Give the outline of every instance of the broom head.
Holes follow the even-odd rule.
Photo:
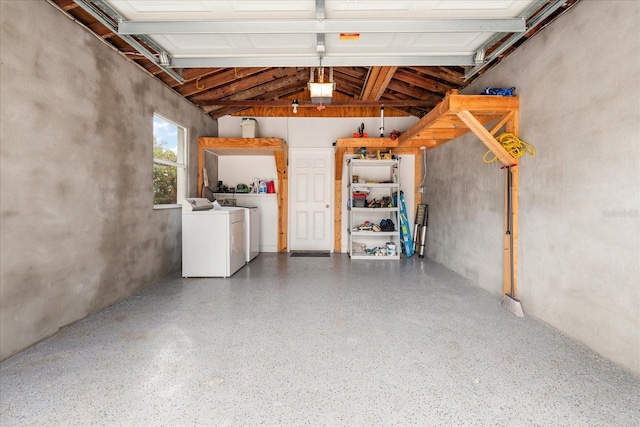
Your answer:
[[[515,315],[519,317],[524,317],[524,315],[521,304],[519,301],[513,298],[506,294],[502,300],[502,305],[509,311]]]

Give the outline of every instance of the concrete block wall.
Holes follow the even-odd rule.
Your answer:
[[[0,6],[1,31],[0,51],[0,359],[4,359],[64,327],[131,295],[181,266],[181,211],[177,209],[154,210],[152,182],[152,118],[155,111],[187,127],[190,147],[190,164],[196,164],[197,136],[217,134],[217,123],[130,62],[44,1],[1,1]],[[196,168],[190,168],[190,195],[196,192]]]
[[[640,21],[640,3],[628,1],[583,1],[471,85],[465,93],[477,94],[485,87],[516,87],[520,98],[520,137],[537,148],[537,157],[522,158],[520,163],[518,287],[525,315],[535,316],[636,374],[640,374],[640,163],[640,40],[637,26]],[[471,279],[500,298],[502,293],[503,197],[504,173],[497,165],[485,165],[481,159],[486,149],[474,136],[467,136],[428,152],[428,191],[424,199],[430,204],[430,220],[428,256]]]

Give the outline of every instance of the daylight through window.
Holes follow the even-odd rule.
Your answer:
[[[154,206],[166,206],[179,204],[187,196],[186,169],[186,129],[170,121],[159,115],[154,114],[153,123],[153,174]]]

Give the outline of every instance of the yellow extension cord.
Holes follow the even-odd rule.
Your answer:
[[[531,145],[520,139],[516,136],[514,134],[505,132],[499,135],[496,139],[510,155],[517,159],[526,153],[532,156],[535,156],[536,152],[535,148]],[[488,150],[483,157],[483,161],[486,163],[498,162],[498,158],[495,154],[493,158],[488,158],[489,155],[493,154],[491,150]]]

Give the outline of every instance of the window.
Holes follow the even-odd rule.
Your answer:
[[[153,173],[154,207],[165,207],[178,204],[187,196],[187,175],[186,171],[187,147],[186,129],[154,113],[153,124]]]

